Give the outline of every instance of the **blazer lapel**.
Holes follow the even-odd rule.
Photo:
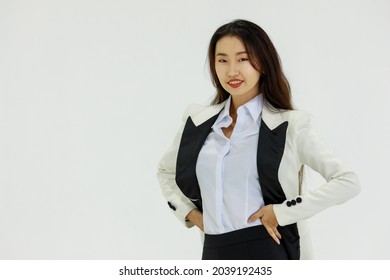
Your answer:
[[[272,112],[267,106],[263,106],[262,121],[260,129],[257,156],[257,161],[260,184],[265,204],[279,204],[287,200],[279,180],[279,168],[284,152],[286,139],[286,135],[288,126],[288,122],[283,120],[280,112]],[[285,248],[289,258],[295,260],[300,258],[300,241],[298,228],[296,223],[281,227],[280,225],[278,229],[282,236],[281,243]]]
[[[257,153],[257,165],[259,176],[260,184],[262,191],[265,204],[275,204],[283,202],[286,198],[282,188],[278,179],[278,173],[280,164],[283,156],[286,139],[286,135],[288,124],[288,122],[281,119],[279,113],[270,111],[267,106],[263,106],[262,119],[259,135],[259,139]]]
[[[198,156],[205,141],[211,130],[212,125],[214,124],[225,103],[226,102],[213,106],[212,106],[198,114],[188,117],[183,131],[178,153],[176,167],[176,182],[179,187],[185,196],[188,197],[202,212],[202,203],[199,185],[196,174],[196,165]]]

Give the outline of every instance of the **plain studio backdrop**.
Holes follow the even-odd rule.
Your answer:
[[[319,259],[390,259],[390,204],[389,167],[390,119],[388,111],[390,104],[390,2],[384,0],[270,1],[182,1],[69,0],[65,1],[0,0],[0,259],[199,259],[201,255],[200,235],[196,229],[187,229],[175,218],[162,195],[155,175],[158,161],[169,146],[180,125],[183,112],[190,103],[208,103],[215,92],[210,79],[206,61],[208,42],[217,27],[239,17],[250,20],[262,26],[272,39],[280,55],[285,72],[291,84],[295,107],[312,114],[315,128],[320,135],[359,175],[362,187],[360,195],[344,204],[333,207],[310,219],[315,257]],[[306,171],[306,184],[314,189],[325,181],[313,171]]]

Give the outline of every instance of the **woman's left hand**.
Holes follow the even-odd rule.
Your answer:
[[[257,220],[258,219],[260,219],[263,225],[272,238],[273,238],[278,245],[280,245],[280,240],[282,237],[280,233],[279,233],[277,229],[278,225],[279,225],[273,209],[273,205],[268,205],[263,207],[249,217],[248,222],[251,223]]]

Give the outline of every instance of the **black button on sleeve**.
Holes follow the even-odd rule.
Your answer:
[[[296,205],[296,200],[292,199],[291,202],[292,205]]]
[[[172,210],[176,211],[176,207],[174,206],[168,201],[168,205]]]
[[[296,199],[297,203],[301,203],[302,202],[302,198],[300,197],[299,197]]]
[[[291,207],[291,202],[289,201],[287,201],[286,205],[289,207]]]

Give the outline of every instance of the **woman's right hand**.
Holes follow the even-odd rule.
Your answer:
[[[203,214],[197,209],[195,208],[189,212],[186,217],[187,219],[188,220],[198,227],[200,230],[204,231],[203,218]]]

